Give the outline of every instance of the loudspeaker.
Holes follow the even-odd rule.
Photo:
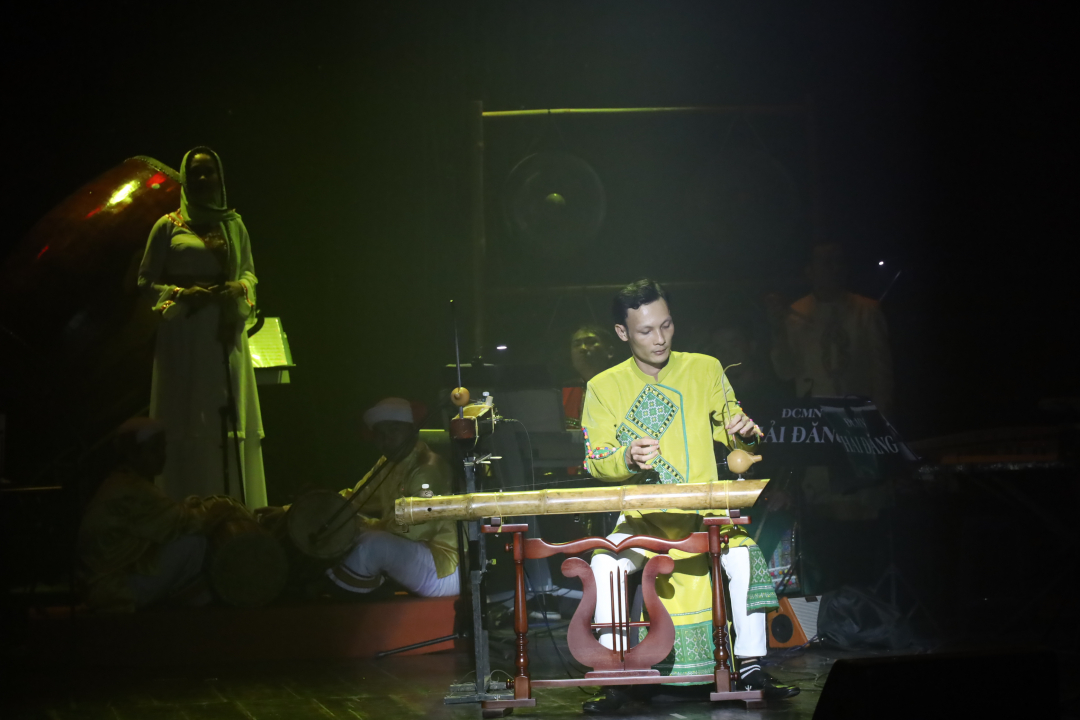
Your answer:
[[[1057,716],[1058,694],[1058,676],[1054,653],[1042,651],[917,655],[838,660],[832,667],[813,715],[813,720],[923,720],[967,718],[1001,718],[1005,717],[1050,718]]]
[[[784,648],[801,646],[806,644],[808,640],[799,620],[792,608],[791,603],[787,597],[780,597],[778,610],[767,614],[766,619],[768,635],[768,648]]]

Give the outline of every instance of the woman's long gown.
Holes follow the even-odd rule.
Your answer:
[[[204,496],[228,494],[240,499],[232,424],[228,422],[227,466],[222,463],[222,409],[227,403],[225,356],[218,329],[223,306],[213,302],[193,312],[186,302],[175,302],[173,287],[238,279],[245,287],[246,295],[229,302],[224,311],[236,318],[228,349],[228,372],[236,399],[246,505],[252,509],[267,505],[261,446],[263,432],[259,402],[246,329],[254,319],[255,277],[247,231],[239,219],[229,221],[229,258],[211,250],[203,239],[186,227],[177,212],[159,219],[151,233],[140,269],[139,285],[153,296],[163,316],[158,328],[153,373],[150,414],[165,424],[167,439],[166,466],[157,483],[167,495],[179,500],[191,495]],[[228,469],[227,493],[223,467]]]

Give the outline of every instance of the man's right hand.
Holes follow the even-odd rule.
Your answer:
[[[649,463],[659,456],[660,452],[658,440],[651,438],[639,438],[634,440],[627,446],[625,454],[626,463],[628,467],[641,471],[652,470],[653,466]]]

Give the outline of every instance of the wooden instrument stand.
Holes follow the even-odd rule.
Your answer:
[[[561,544],[550,544],[541,539],[524,537],[528,524],[502,524],[498,517],[480,530],[486,534],[506,533],[512,536],[505,549],[512,553],[515,567],[514,627],[517,644],[516,677],[507,683],[514,691],[514,699],[482,701],[481,705],[484,718],[506,716],[516,707],[535,707],[532,688],[714,682],[716,690],[709,695],[712,701],[743,701],[748,708],[764,707],[763,691],[741,691],[734,689],[737,674],[732,667],[728,649],[727,599],[722,580],[720,558],[728,539],[720,534],[720,525],[749,523],[750,519],[733,510],[730,517],[705,517],[706,531],[696,532],[681,540],[671,540],[650,536],[631,536],[616,545],[605,538],[592,537]],[[617,553],[634,547],[662,554],[674,549],[693,554],[709,553],[711,562],[715,670],[712,674],[664,676],[651,667],[671,653],[676,638],[673,621],[654,590],[657,575],[671,573],[675,562],[666,554],[655,555],[644,565],[642,586],[644,606],[650,618],[648,622],[631,622],[624,578],[612,577],[612,623],[603,625],[592,623],[598,594],[590,564],[578,557],[569,557],[562,564],[563,575],[578,578],[582,581],[583,597],[568,627],[567,640],[571,655],[582,664],[594,668],[582,678],[562,679],[531,679],[529,669],[524,560],[546,558],[557,554],[576,555],[596,549],[606,549]],[[632,627],[649,627],[648,635],[632,649],[618,641]],[[593,636],[593,629],[612,629],[615,649],[606,648]]]

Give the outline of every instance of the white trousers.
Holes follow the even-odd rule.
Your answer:
[[[766,613],[747,613],[746,608],[750,577],[750,562],[749,551],[746,547],[728,548],[721,556],[721,566],[729,581],[728,587],[732,621],[735,631],[734,654],[738,657],[761,657],[767,653]],[[599,624],[612,623],[612,613],[610,573],[624,571],[629,575],[640,571],[648,559],[643,553],[628,549],[617,556],[610,554],[595,554],[590,563],[597,589],[597,602],[593,621]],[[614,648],[613,632],[609,629],[600,631],[599,641],[607,648]],[[632,535],[615,532],[607,537],[614,545]],[[622,648],[626,646],[626,637],[620,640]],[[618,620],[626,620],[621,614]]]
[[[387,532],[373,530],[362,533],[358,543],[338,566],[327,571],[327,576],[340,587],[353,592],[368,593],[379,587],[387,575],[412,592],[423,597],[441,597],[458,595],[460,590],[458,570],[443,578],[438,577],[433,557],[429,548],[420,542],[409,540]]]

